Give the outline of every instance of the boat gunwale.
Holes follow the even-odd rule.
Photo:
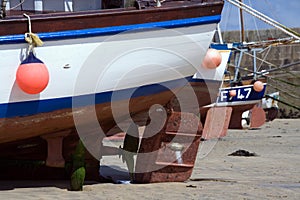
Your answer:
[[[181,20],[209,16],[220,15],[223,7],[223,1],[221,0],[217,2],[201,4],[202,3],[196,3],[191,5],[183,6],[150,9],[134,10],[130,9],[122,12],[117,12],[118,9],[111,12],[92,11],[74,12],[65,13],[61,12],[56,14],[49,14],[29,15],[31,19],[31,28],[34,33],[39,33],[56,32],[73,30],[73,31],[96,28],[114,27],[126,25],[133,25],[157,22],[162,22],[176,20]],[[20,15],[20,18],[7,18],[4,20],[0,20],[0,36],[8,36],[22,34],[28,32],[28,19]]]
[[[39,13],[31,14],[29,15],[32,21],[33,20],[38,20],[57,19],[61,19],[62,17],[67,18],[79,18],[83,17],[88,18],[86,17],[105,16],[113,16],[117,14],[120,15],[139,13],[141,12],[144,13],[152,13],[176,10],[179,10],[183,8],[187,8],[192,9],[200,7],[206,7],[222,5],[225,3],[221,0],[220,1],[214,2],[197,3],[188,5],[172,6],[168,7],[150,8],[137,10],[139,9],[134,9],[134,7],[126,8],[108,9],[96,10],[82,11],[66,12],[60,12],[42,13],[44,14]],[[12,15],[0,20],[0,24],[4,22],[27,21],[29,20],[22,15]],[[23,12],[26,13],[26,11]]]
[[[166,28],[176,28],[188,26],[201,25],[216,23],[221,19],[221,15],[214,15],[212,16],[207,16],[195,18],[188,18],[189,22],[181,20],[186,20],[188,19],[172,20],[165,21],[159,22],[153,22],[138,24],[133,24],[116,26],[96,28],[91,28],[74,30],[60,31],[47,32],[43,32],[36,34],[44,41],[58,40],[67,39],[76,39],[90,37],[104,36],[116,34],[125,31],[133,31],[131,30],[142,31],[151,29]],[[0,45],[11,44],[24,43],[25,39],[23,34],[16,34],[12,35],[8,35],[0,36]]]

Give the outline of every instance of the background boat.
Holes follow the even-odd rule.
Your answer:
[[[287,63],[283,64],[279,63],[274,63],[276,59],[272,54],[277,55],[278,52],[273,51],[280,46],[291,45],[297,45],[299,38],[299,33],[281,24],[251,7],[251,1],[249,0],[248,5],[242,2],[244,1],[231,0],[227,1],[231,4],[231,10],[239,10],[240,27],[240,31],[232,32],[228,33],[224,31],[222,37],[220,31],[216,38],[220,42],[233,42],[232,47],[233,55],[231,58],[228,69],[228,73],[230,73],[230,77],[228,77],[224,84],[230,87],[239,85],[242,87],[253,84],[255,79],[265,83],[270,81],[270,88],[265,88],[263,91],[267,93],[271,93],[278,90],[278,86],[274,88],[274,82],[282,82],[275,77],[277,73],[286,72],[291,68],[297,65],[297,62]],[[263,114],[262,105],[262,101],[257,101],[258,105],[254,106],[253,102],[249,102],[249,105],[241,105],[233,109],[232,117],[232,122],[230,122],[229,128],[243,128],[241,121],[242,121],[244,117],[243,112],[251,113],[252,108],[255,108],[254,114],[248,114],[246,120],[248,125],[253,128],[257,128],[263,125],[266,117]],[[245,28],[248,24],[244,23],[244,16],[248,14],[248,19],[252,17],[257,29],[257,20],[259,19],[277,30],[254,30],[246,31]],[[272,114],[270,109],[263,109],[266,111],[268,120],[275,117],[268,117],[276,113]],[[223,27],[226,27],[226,21],[223,21]],[[275,37],[275,33],[279,30],[281,34],[277,33]],[[292,104],[282,102],[287,105],[291,105]],[[246,102],[239,102],[243,104]]]
[[[268,16],[250,9],[249,7],[256,4],[256,9],[260,10],[264,10],[266,9],[258,6],[261,3],[249,0],[244,0],[240,5],[240,2],[230,0],[225,7],[228,12],[224,12],[222,25],[223,29],[222,37],[224,41],[232,43],[238,41],[248,45],[250,49],[256,50],[257,70],[267,72],[268,86],[266,92],[266,96],[275,92],[280,92],[280,99],[277,118],[288,117],[296,117],[299,110],[299,105],[297,99],[299,99],[298,95],[294,95],[293,91],[297,90],[299,65],[297,52],[299,52],[299,28],[295,27],[288,27],[278,22],[283,22],[275,12],[273,9],[269,10]],[[240,18],[240,27],[238,31],[226,30],[228,19],[230,18],[230,14],[239,12],[244,14]],[[244,53],[244,58],[241,62],[241,66],[244,66],[241,72],[245,77],[250,73],[252,73],[248,63],[251,63],[254,58],[253,51]],[[272,6],[271,2],[266,1],[266,3]],[[248,8],[243,5],[243,2],[248,5]],[[245,22],[243,24],[243,18],[246,18]],[[245,30],[243,35],[241,29]],[[287,10],[283,10],[283,12],[288,12]]]
[[[262,71],[263,72],[257,72],[257,67],[256,52],[263,49],[249,49],[247,45],[244,45],[240,43],[236,43],[234,44],[225,44],[225,46],[230,47],[233,59],[229,59],[228,68],[224,80],[224,84],[222,90],[221,88],[220,97],[215,105],[220,106],[228,106],[232,107],[231,119],[228,128],[235,129],[243,129],[242,121],[245,117],[243,115],[244,112],[248,111],[252,112],[246,118],[248,126],[251,123],[250,127],[257,128],[264,124],[266,120],[265,113],[261,105],[261,101],[265,94],[266,89],[267,85],[267,73]],[[249,55],[253,56],[253,60],[245,66],[241,66],[242,61],[244,60],[245,55]]]

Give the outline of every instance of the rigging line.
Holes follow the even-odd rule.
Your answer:
[[[227,0],[227,1],[251,14],[252,15],[258,18],[268,24],[271,25],[287,34],[297,39],[300,39],[300,34],[293,30],[277,22],[265,15],[250,7],[245,4],[244,4],[236,0]],[[241,5],[242,4],[242,7]]]
[[[278,77],[278,76],[276,75],[280,75],[279,76],[280,77],[283,77],[281,76],[282,74],[275,74],[273,75],[269,75],[267,76],[271,79],[277,80],[283,82],[285,81],[276,77]],[[294,86],[295,87],[300,87],[300,85],[299,85],[295,83],[291,83],[287,81],[286,80],[287,83],[285,84],[289,84]],[[294,74],[292,74],[293,77],[300,78]]]
[[[275,39],[265,40],[258,42],[249,42],[244,44],[244,46],[246,46],[250,48],[256,47],[260,46],[259,47],[277,46],[284,45],[290,45],[299,44],[300,42],[300,40],[296,40],[292,37],[286,37],[288,38],[283,38]]]
[[[279,87],[277,87],[273,85],[268,83],[268,87],[272,87],[274,89],[278,91],[282,94],[283,94],[289,97],[290,97],[294,98],[292,99],[298,102],[297,98],[298,99],[300,99],[300,97],[299,96],[295,96],[293,95],[289,92],[284,90]],[[283,99],[283,96],[282,97]]]
[[[257,57],[256,58],[256,59],[267,64],[272,66],[276,67],[278,66],[270,62],[262,60],[261,58]],[[251,54],[246,52],[242,52],[245,54],[253,58],[254,56]],[[240,51],[242,51],[238,48],[234,47],[235,50]]]
[[[277,20],[280,19],[276,12],[272,12],[275,11],[274,4],[270,3],[269,0],[264,0],[266,3],[266,5],[267,3],[269,8],[270,6],[270,10],[269,10],[274,18]]]
[[[20,6],[24,5],[22,4],[27,0],[24,0],[20,1],[20,3],[10,8],[9,10],[13,10]]]
[[[265,19],[265,22],[270,24],[271,25],[275,25],[279,26],[276,28],[278,28],[287,34],[292,36],[296,38],[296,39],[300,39],[300,34],[297,32],[278,22],[264,14],[252,8],[245,4],[244,5],[244,6],[251,10],[258,15],[259,15],[263,18],[261,19]]]
[[[268,61],[262,60],[261,58],[257,57],[256,58],[256,59],[269,65],[275,67],[275,68],[274,70],[278,68],[277,65],[274,64]],[[294,77],[300,78],[300,76],[297,75],[290,72],[286,70],[283,69],[285,68],[280,69],[284,72],[289,74],[293,76]],[[253,55],[249,53],[245,52],[243,52],[245,55],[249,55],[247,56],[253,57]],[[240,51],[238,48],[234,47],[234,49]],[[232,66],[236,68],[233,64]],[[296,64],[299,64],[297,61]],[[294,64],[293,64],[291,65],[296,65]]]
[[[225,41],[229,31],[228,28],[229,26],[230,28],[231,14],[234,13],[233,8],[235,8],[232,4],[228,3],[225,3],[225,7],[226,6],[223,10],[227,11],[226,12],[222,12],[222,14],[225,13],[226,18],[222,17],[221,22],[221,24],[225,24],[224,26],[223,37],[223,41],[224,43],[224,39]]]
[[[298,76],[298,75],[293,73],[289,71],[283,70],[285,72],[293,76],[293,77],[300,78],[300,76]]]
[[[252,13],[256,14],[261,17],[279,26],[285,26],[283,25],[271,18],[255,9],[249,6],[248,5],[237,0],[226,0],[230,2],[231,1],[237,3],[239,3],[239,7],[241,7],[241,9],[245,9],[246,12],[250,11],[251,11],[251,13],[249,12],[250,14]]]
[[[275,17],[276,20],[280,19],[277,14],[273,12],[275,9],[273,5],[273,4],[270,3],[269,0],[264,0],[267,5],[268,3],[268,7],[270,7],[270,11],[273,17]],[[272,38],[274,38],[273,32],[270,32]]]
[[[300,64],[300,61],[296,61],[298,62],[295,62],[283,65],[284,66],[276,67],[278,68],[268,70],[268,72],[270,72],[280,70],[291,67],[295,65],[296,65]]]
[[[267,53],[266,51],[264,58],[263,56],[263,62],[262,60],[258,68],[258,72],[260,70],[267,57],[269,54],[272,47],[273,46],[269,46],[265,49],[267,49]],[[265,50],[264,48],[263,52]]]
[[[231,5],[229,4],[224,4],[227,6],[223,9],[228,10],[228,12],[224,12],[226,17],[227,18],[223,18],[221,19],[221,23],[222,23],[222,19],[225,19],[223,22],[225,22],[225,23],[224,27],[225,31],[223,31],[223,38],[224,40],[226,36],[226,32],[227,28],[230,15],[231,11],[230,12],[231,8],[230,9]]]
[[[300,64],[300,61],[299,61],[292,63],[278,67],[275,69],[266,70],[262,72],[255,72],[252,70],[251,70],[244,68],[239,68],[239,69],[244,71],[254,73],[258,75],[260,75],[264,77],[270,78],[270,75],[266,76],[267,75],[263,75],[265,74],[271,71],[271,72],[274,71],[282,70],[286,68],[291,67],[295,65]],[[237,68],[239,67],[237,67],[234,65],[229,63],[228,66],[235,68]]]
[[[281,71],[286,73],[292,76],[292,77],[300,78],[300,76],[298,76],[298,75],[287,70],[282,69]],[[273,76],[279,75],[278,74],[274,74]],[[280,74],[279,74],[280,75]]]
[[[275,77],[270,77],[270,81],[273,82],[275,82],[279,86],[293,88],[291,89],[293,93],[295,93],[295,92],[300,94],[299,91],[300,93],[300,85],[296,83],[290,82],[286,80],[279,79]],[[290,89],[286,89],[289,90],[290,90]]]
[[[277,70],[277,69],[278,68],[272,70],[274,71],[278,71],[278,70],[281,71],[285,72],[285,73],[289,74],[294,77],[299,78],[300,78],[300,76],[298,76],[298,75],[293,73],[293,72],[287,70],[284,68],[288,68],[290,66],[286,66],[288,67],[281,68]],[[292,63],[291,64],[290,62],[291,66],[299,64],[300,61]]]
[[[295,87],[300,87],[300,85],[289,82],[281,79],[279,79],[275,77],[274,78],[271,74],[270,79],[273,80],[287,84]]]
[[[276,90],[283,94],[285,94],[287,96],[291,97],[296,100],[300,99],[300,97],[298,96],[293,95],[288,91],[286,91],[282,89],[279,87],[277,87],[273,85],[268,83],[268,87],[271,87]]]
[[[284,72],[287,76],[287,74],[291,76],[296,78],[300,78],[300,76],[297,76],[296,74],[289,72],[291,71],[285,70],[281,70],[282,73],[280,74],[267,75],[271,78],[271,77],[274,78],[272,77],[277,77],[277,75],[282,75]]]
[[[300,110],[300,107],[295,106],[285,102],[285,101],[280,100],[269,95],[265,95],[265,97],[270,98],[274,100],[284,104],[290,107],[294,108],[298,110]]]
[[[259,75],[263,77],[269,78],[269,76],[263,74],[266,74],[267,71],[261,72],[255,72],[252,70],[246,69],[248,68],[243,68],[237,67],[234,65],[229,63],[228,66],[232,67],[236,69],[236,68],[240,68],[238,69],[246,72],[248,72]],[[247,77],[247,76],[248,75],[244,76]]]
[[[253,21],[255,26],[255,28],[259,41],[261,41],[260,33],[259,33],[257,24],[254,16],[252,16]],[[251,0],[248,1],[250,6],[252,7],[252,3]]]
[[[273,72],[271,71],[282,71],[291,75],[295,77],[300,78],[300,76],[299,76],[288,70],[285,69],[291,67],[292,67],[292,66],[300,64],[299,62],[300,62],[300,61],[299,61],[291,63],[284,65],[283,65],[274,69],[274,68],[267,71]]]

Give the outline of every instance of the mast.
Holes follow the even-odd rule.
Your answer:
[[[241,29],[241,41],[239,42],[245,42],[245,37],[244,24],[243,13],[243,9],[240,7],[239,11],[240,15]],[[243,0],[238,0],[242,3],[243,3]]]
[[[6,14],[6,10],[7,0],[3,0],[1,1],[0,12],[0,19],[5,18]]]

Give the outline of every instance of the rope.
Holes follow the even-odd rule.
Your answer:
[[[299,40],[300,40],[300,34],[285,26],[267,16],[261,13],[245,4],[239,1],[235,0],[226,0],[230,3],[242,9],[252,15],[263,21],[268,24],[278,29],[279,29],[285,33]]]
[[[239,68],[240,70],[248,72],[255,74],[259,75],[257,76],[265,77],[269,79],[275,80],[283,82],[283,81],[280,79],[276,78],[271,75],[264,75],[268,73],[268,70],[267,70],[263,72],[255,72],[246,68]],[[299,87],[299,85],[288,82],[284,82],[285,83],[294,87]],[[229,64],[227,65],[234,68],[238,68],[234,66],[235,65]],[[244,76],[244,77],[248,77],[246,76],[248,75]],[[296,77],[298,78],[297,75]]]
[[[225,7],[222,9],[227,11],[228,12],[224,12],[224,17],[221,19],[225,22],[227,23],[223,23],[224,29],[225,30],[227,30],[231,13],[232,13],[231,8],[232,10],[232,6],[229,4],[225,3]],[[225,31],[223,31],[223,39],[227,40],[226,39],[227,35],[227,32]]]
[[[270,62],[264,60],[258,57],[256,57],[256,59],[262,62],[272,66],[277,67],[276,65]],[[249,53],[245,52],[242,52],[245,54],[253,58],[253,55]],[[240,49],[236,48],[233,49],[240,51]]]
[[[277,20],[280,19],[276,12],[272,12],[276,10],[274,7],[274,4],[270,3],[269,0],[263,0],[266,2],[264,3],[268,5],[266,6],[270,8],[269,11],[272,17]],[[270,32],[271,37],[274,38],[275,38],[275,37],[273,33],[274,32]]]
[[[25,1],[26,0],[22,0],[20,3],[10,8],[10,10],[13,10],[20,6],[22,6],[22,5]]]
[[[34,51],[33,50],[33,48],[38,46],[42,46],[43,44],[43,43],[40,39],[37,34],[32,33],[31,26],[31,21],[30,17],[26,14],[25,13],[23,14],[28,20],[28,28],[29,32],[25,33],[24,38],[25,36],[25,40],[29,45],[28,52]]]
[[[266,71],[271,71],[282,70],[282,71],[291,75],[294,77],[300,78],[300,76],[296,75],[289,71],[284,69],[285,68],[287,68],[294,65],[299,64],[300,61],[294,62],[296,63],[292,63],[279,67],[277,67],[278,66],[272,63],[262,59],[258,57],[255,58],[260,61],[269,65],[270,66],[276,67],[277,68],[268,70]],[[249,53],[245,52],[243,52],[244,54],[249,56],[252,57],[253,57],[253,55]],[[232,67],[237,68],[237,67],[231,64],[229,65]],[[241,51],[237,48],[233,48],[236,50]],[[246,70],[246,68],[243,69]],[[257,74],[259,74],[258,72]]]
[[[300,85],[299,84],[295,84],[285,80],[280,79],[273,77],[270,78],[274,80],[276,80],[279,84],[279,82],[295,87],[300,88]],[[293,92],[295,92],[294,90]]]
[[[300,107],[296,106],[293,105],[286,102],[273,97],[269,95],[265,95],[265,97],[267,97],[277,101],[286,105],[295,109],[299,110],[300,112]]]
[[[254,16],[252,16],[253,21],[255,26],[256,33],[258,37],[258,40],[261,41],[261,37],[259,31],[258,32],[258,27]],[[248,1],[250,6],[253,7],[252,4],[251,0]]]
[[[267,47],[267,51],[268,50],[262,60],[257,70],[259,71],[261,68],[263,64],[264,62],[265,64],[266,59],[270,52],[272,46],[268,46],[270,47]],[[265,50],[264,48],[263,52]]]
[[[291,67],[295,65],[300,64],[300,61],[298,61],[293,63],[292,63],[278,67],[274,69],[270,69],[262,72],[255,72],[252,70],[250,70],[246,68],[240,68],[239,69],[244,71],[253,73],[264,77],[271,78],[268,74],[268,76],[264,75],[265,74],[268,72],[279,71],[277,70],[286,71],[283,69]],[[239,68],[237,67],[234,65],[229,63],[228,66],[235,68]],[[299,77],[297,76],[293,74],[294,76]],[[273,77],[272,77],[273,79],[275,78]],[[287,70],[286,72],[288,72]]]

